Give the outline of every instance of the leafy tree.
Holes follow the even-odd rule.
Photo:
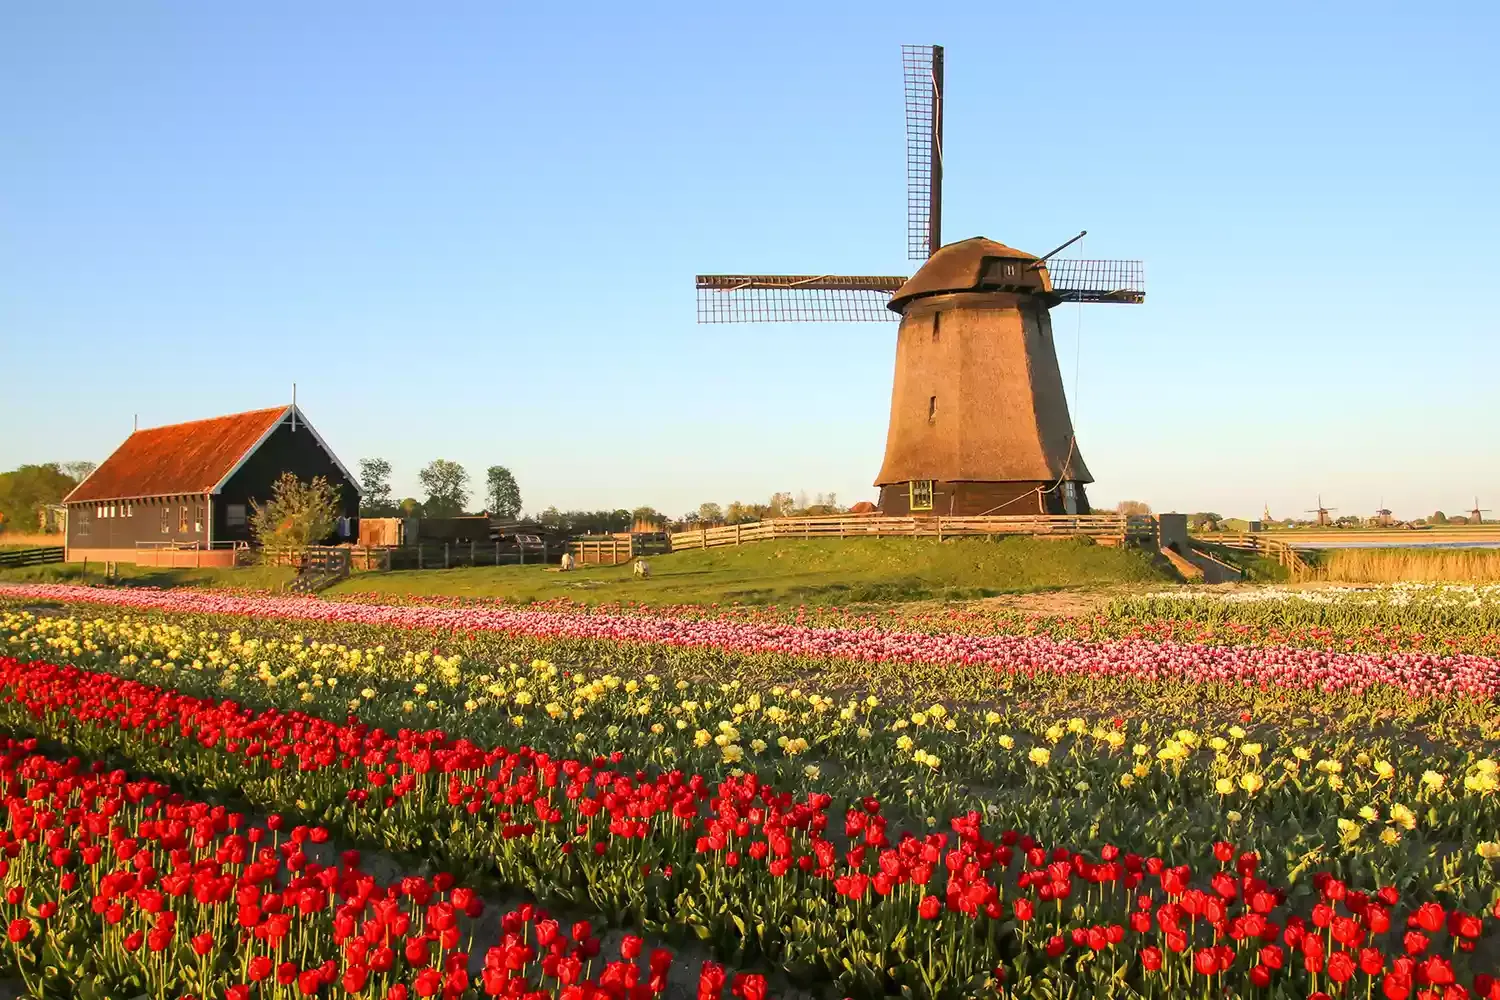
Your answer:
[[[393,500],[390,480],[392,468],[389,462],[382,458],[364,458],[359,461],[359,478],[362,492],[360,510],[362,515],[372,517],[389,517],[396,513],[397,507]]]
[[[97,463],[86,460],[77,460],[61,463],[60,469],[77,483],[80,483],[95,471],[98,467]]]
[[[36,465],[23,465],[12,471],[0,474],[0,531],[32,532],[37,529],[39,512],[47,504],[58,503],[78,483],[60,469],[56,462]]]
[[[290,472],[284,472],[273,485],[271,499],[265,504],[252,500],[251,530],[256,540],[264,547],[279,547],[299,549],[322,542],[333,533],[337,519],[340,515],[340,490],[320,475],[305,484]]]
[[[636,508],[632,513],[632,527],[636,524],[661,525],[665,523],[668,518],[652,507],[648,505]]]
[[[403,499],[396,506],[397,511],[401,517],[419,517],[423,516],[423,506],[421,502],[411,496]]]
[[[707,502],[700,505],[696,513],[698,521],[711,525],[720,523],[725,520],[724,512],[718,503]]]
[[[514,520],[521,516],[522,502],[518,486],[512,473],[504,466],[495,465],[488,468],[486,475],[488,509],[493,516],[507,520]]]
[[[456,517],[463,513],[469,499],[469,475],[460,463],[437,458],[421,470],[418,478],[427,495],[423,505],[423,517]]]
[[[1438,510],[1428,519],[1430,523],[1436,525],[1448,524],[1448,519],[1444,512]]]
[[[1150,515],[1152,512],[1150,505],[1142,501],[1128,500],[1118,502],[1116,509],[1116,513],[1123,515]]]

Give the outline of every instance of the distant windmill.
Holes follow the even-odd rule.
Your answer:
[[[1469,524],[1482,524],[1484,519],[1483,514],[1490,512],[1490,509],[1483,509],[1479,507],[1479,502],[1476,495],[1474,502],[1474,508],[1470,511]]]
[[[1305,511],[1316,514],[1316,524],[1320,527],[1328,527],[1331,523],[1331,519],[1329,516],[1332,512],[1337,510],[1337,508],[1328,508],[1323,506],[1321,500],[1321,496],[1319,493],[1317,509]]]
[[[878,477],[881,511],[893,515],[926,512],[963,515],[1089,512],[1084,485],[1093,481],[1078,451],[1055,350],[1049,309],[1062,302],[1140,303],[1145,299],[1140,261],[1051,259],[1085,233],[1041,257],[983,238],[941,244],[944,55],[941,46],[902,46],[906,102],[908,257],[925,262],[914,276],[717,274],[696,276],[698,322],[864,321],[900,319],[887,448]],[[1021,187],[997,189],[1035,192],[1041,181],[1030,167],[1012,180]]]
[[[1375,525],[1381,527],[1388,527],[1392,525],[1393,521],[1393,512],[1384,507],[1383,497],[1373,519]]]

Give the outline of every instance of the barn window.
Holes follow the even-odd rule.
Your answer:
[[[76,535],[79,537],[86,537],[90,534],[91,522],[91,512],[85,507],[81,507],[77,509],[77,528]]]
[[[170,534],[170,506],[163,505],[159,512],[159,529],[162,534]]]
[[[929,480],[922,481],[910,481],[909,486],[909,504],[911,510],[931,510],[933,506],[933,481]]]
[[[104,511],[105,509],[103,505],[96,505],[95,516],[101,519],[104,517]]]
[[[1067,481],[1062,484],[1062,496],[1065,514],[1074,515],[1079,514],[1078,494],[1077,483],[1073,481]]]
[[[194,507],[194,533],[202,533],[203,512],[203,508],[201,504],[196,504]]]
[[[189,512],[187,504],[183,504],[180,508],[179,521],[179,533],[185,533],[188,531],[188,522]]]
[[[231,527],[244,527],[247,522],[247,508],[245,504],[227,504],[225,510],[226,526]]]
[[[1016,273],[1016,265],[1009,263],[1005,265],[1004,272],[1006,276],[1014,276]]]

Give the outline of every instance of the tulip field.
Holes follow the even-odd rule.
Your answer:
[[[1500,998],[1500,661],[1486,637],[1495,597],[1444,590],[1329,591],[1325,598],[1144,595],[1073,622],[971,608],[895,612],[534,606],[424,600],[394,604],[256,595],[39,585],[0,587],[0,890],[8,939],[0,974],[31,996],[269,998],[1032,997]]]

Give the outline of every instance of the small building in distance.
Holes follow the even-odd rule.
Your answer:
[[[234,565],[235,548],[251,541],[252,502],[263,503],[271,499],[273,483],[286,471],[305,481],[321,475],[340,491],[340,537],[357,538],[360,491],[357,483],[294,403],[290,405],[135,431],[104,462],[66,497],[66,559],[130,562],[158,565]]]

